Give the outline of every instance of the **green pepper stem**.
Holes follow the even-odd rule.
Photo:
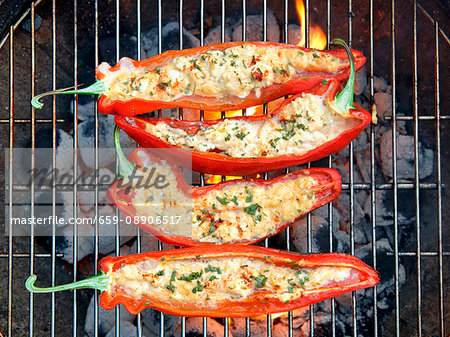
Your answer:
[[[350,73],[346,84],[344,88],[340,93],[336,94],[335,98],[333,102],[334,108],[339,111],[346,112],[350,109],[356,109],[353,99],[354,99],[355,70],[355,64],[353,55],[349,47],[344,40],[340,39],[341,38],[337,38],[333,40],[332,39],[331,44],[335,44],[343,46],[346,51],[347,52],[350,64]]]
[[[120,175],[126,178],[130,176],[133,172],[135,168],[135,164],[129,161],[125,155],[121,147],[120,142],[120,129],[116,124],[114,131],[114,143],[117,155],[118,165],[118,170]]]
[[[43,97],[51,95],[68,94],[77,94],[96,95],[100,95],[105,92],[108,88],[107,84],[103,81],[98,80],[87,88],[71,90],[77,87],[71,87],[60,89],[53,91],[46,92],[33,97],[31,101],[32,106],[36,109],[40,109],[43,107],[43,103],[39,100]]]
[[[51,287],[47,287],[41,288],[34,285],[37,278],[36,274],[30,275],[26,281],[25,286],[28,291],[35,293],[49,293],[67,290],[87,288],[100,290],[103,291],[108,290],[110,286],[110,277],[101,270],[101,273],[86,279],[71,283],[63,285]]]

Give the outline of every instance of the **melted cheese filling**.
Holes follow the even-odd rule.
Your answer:
[[[120,99],[125,100],[135,98],[142,98],[154,100],[171,101],[186,95],[196,95],[221,98],[231,95],[245,98],[253,91],[259,98],[261,89],[274,84],[282,84],[297,76],[307,75],[307,71],[333,73],[337,72],[342,61],[324,52],[314,51],[304,52],[294,48],[257,47],[251,43],[240,46],[231,47],[222,51],[216,50],[193,56],[183,56],[177,57],[158,68],[151,69],[135,68],[130,59],[122,59],[120,69],[116,71],[107,70],[107,64],[101,64],[101,71],[107,75],[104,79],[110,89],[104,93],[110,100]]]
[[[160,227],[168,234],[184,235],[203,242],[220,243],[227,243],[240,240],[255,240],[275,233],[279,226],[293,221],[301,215],[310,211],[316,202],[316,197],[314,191],[317,182],[313,177],[300,175],[292,179],[288,179],[269,185],[261,185],[238,182],[221,189],[214,189],[197,198],[191,200],[190,219],[187,213],[187,208],[181,209],[178,205],[182,199],[187,205],[189,201],[187,197],[175,196],[173,190],[142,188],[136,189],[133,205],[139,215],[149,218],[158,214],[171,215],[178,213],[185,214],[181,221],[185,221],[177,225],[161,224]],[[176,197],[177,203],[173,202]],[[161,209],[160,205],[165,205]]]
[[[292,267],[278,266],[261,260],[244,257],[232,257],[234,258],[194,259],[149,260],[135,264],[127,264],[110,273],[111,277],[111,289],[121,288],[129,295],[136,298],[148,297],[164,301],[170,298],[177,300],[196,303],[201,306],[208,306],[209,299],[215,302],[225,300],[237,301],[246,299],[253,294],[260,295],[263,299],[278,298],[285,303],[301,297],[304,291],[325,287],[332,282],[342,282],[350,278],[352,269],[348,267],[324,267],[297,269],[299,265],[293,260]]]
[[[172,127],[163,122],[159,122],[155,125],[150,123],[146,123],[146,131],[170,144],[202,152],[215,151],[232,157],[243,158],[249,158],[265,156],[270,157],[282,155],[301,155],[335,138],[344,131],[354,128],[358,123],[357,119],[339,115],[326,105],[323,97],[306,93],[303,97],[299,97],[285,106],[283,110],[272,118],[261,121],[232,120],[226,119],[215,124],[201,129],[197,133],[190,135],[184,130]]]

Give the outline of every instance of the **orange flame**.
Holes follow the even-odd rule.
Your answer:
[[[318,25],[310,23],[309,36],[309,47],[319,49],[321,50],[325,48],[327,44],[327,39],[325,34],[322,29]],[[306,13],[304,4],[302,0],[296,0],[296,6],[297,14],[299,18],[301,30],[301,35],[299,43],[296,45],[304,47],[305,45],[305,35],[306,37],[305,28],[306,26],[305,21]]]

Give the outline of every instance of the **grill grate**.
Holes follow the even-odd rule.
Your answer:
[[[355,191],[367,191],[370,199],[372,239],[377,237],[376,211],[377,207],[376,192],[384,190],[393,192],[393,251],[386,254],[394,259],[394,295],[393,299],[395,336],[408,335],[407,331],[402,329],[400,273],[400,257],[415,258],[416,274],[407,276],[415,279],[417,287],[415,308],[417,320],[415,333],[419,336],[425,335],[423,308],[423,258],[437,259],[439,287],[438,333],[441,337],[450,332],[445,317],[445,290],[444,264],[450,253],[444,246],[443,212],[442,205],[445,200],[441,161],[441,122],[450,119],[450,115],[440,115],[440,63],[445,61],[440,58],[440,39],[446,48],[450,45],[449,39],[436,20],[416,0],[412,1],[413,15],[413,74],[413,116],[399,116],[396,98],[398,87],[397,73],[398,61],[396,54],[400,46],[395,42],[399,32],[396,0],[391,0],[390,29],[390,68],[392,91],[392,116],[386,118],[392,125],[393,180],[389,183],[376,181],[376,172],[379,165],[375,155],[376,141],[375,126],[371,124],[369,134],[370,178],[368,183],[355,182],[354,169],[355,154],[353,142],[349,147],[349,181],[343,184],[343,191],[349,194],[349,213],[350,253],[355,254]],[[27,15],[31,18],[31,36],[29,48],[31,64],[25,80],[30,88],[29,98],[34,95],[38,81],[36,71],[36,62],[42,62],[42,52],[37,50],[35,7],[42,2],[42,9],[51,20],[50,33],[47,43],[51,40],[51,57],[51,81],[53,90],[58,87],[58,65],[60,54],[73,56],[73,85],[79,84],[79,37],[87,30],[79,25],[79,13],[86,5],[73,0],[73,45],[62,47],[58,41],[60,8],[56,5],[56,0],[46,1],[39,0],[32,3],[29,9],[10,30],[8,35],[0,43],[0,57],[5,64],[9,58],[9,80],[2,80],[5,88],[9,85],[9,116],[0,116],[0,127],[8,125],[8,143],[4,142],[4,148],[9,147],[11,161],[7,164],[9,169],[9,184],[6,188],[10,201],[17,186],[13,186],[13,173],[22,165],[14,161],[13,150],[16,146],[16,140],[26,129],[30,131],[32,154],[30,168],[35,169],[36,132],[39,125],[52,124],[53,167],[56,167],[56,138],[58,123],[73,123],[74,140],[78,140],[78,97],[75,97],[73,121],[57,115],[57,101],[54,97],[50,116],[39,118],[33,108],[26,115],[14,108],[19,96],[15,86],[18,60],[15,53],[25,44],[20,32],[17,42],[15,32]],[[37,320],[45,317],[50,320],[50,336],[58,335],[61,324],[57,317],[58,311],[68,310],[68,306],[64,308],[57,306],[57,295],[51,293],[45,316],[34,311],[36,299],[31,293],[28,298],[18,296],[19,292],[25,291],[22,286],[26,274],[16,274],[15,269],[25,259],[28,264],[27,272],[34,273],[37,259],[43,259],[51,265],[51,284],[55,286],[58,272],[57,261],[62,255],[56,252],[56,227],[53,223],[50,253],[35,251],[36,244],[33,227],[26,247],[20,243],[16,249],[11,219],[5,226],[8,230],[0,256],[3,280],[7,280],[7,318],[0,320],[0,330],[8,336],[18,335],[19,324],[25,324],[22,334],[36,335],[34,328]],[[420,115],[418,79],[421,74],[418,58],[418,15],[423,15],[434,28],[434,41],[429,41],[429,47],[434,49],[434,90],[435,96],[434,115]],[[114,45],[116,62],[121,56],[121,20],[129,20],[130,13],[125,8],[129,1],[115,1],[114,13],[105,7],[113,5],[95,0],[90,4],[93,15],[93,52],[95,64],[99,64],[99,32],[103,21],[109,19],[115,20],[115,38]],[[397,139],[395,135],[400,123],[411,123],[414,137],[414,182],[400,182],[397,175]],[[419,175],[419,133],[422,123],[434,122],[436,159],[436,175],[434,181],[421,182]],[[409,190],[414,192],[415,236],[415,249],[400,252],[399,241],[399,192]],[[422,249],[421,232],[422,212],[420,201],[424,191],[436,192],[437,204],[427,206],[434,207],[437,215],[438,240],[433,250]],[[353,15],[348,16],[348,40],[351,47],[355,29],[368,29],[370,51],[368,55],[370,103],[374,103],[374,68],[375,40],[374,29],[376,24],[374,0],[369,0],[369,21],[366,27],[354,26]],[[84,335],[80,325],[83,320],[78,302],[83,293],[74,289],[72,297],[72,336]],[[143,21],[146,14],[141,12],[141,0],[136,0],[135,12],[137,44],[136,51],[138,59],[142,58],[141,42]],[[376,286],[372,291],[372,335],[382,335]],[[351,298],[351,335],[357,337],[360,330],[358,316],[366,313],[357,312],[358,293],[353,292]],[[199,34],[200,44],[204,44],[207,7],[204,0],[200,0]],[[161,0],[157,0],[158,53],[162,53],[163,4]],[[283,0],[283,21],[284,42],[288,42],[288,18],[295,5],[287,0]],[[221,41],[225,42],[228,2],[222,0],[220,8]],[[332,11],[331,0],[326,0],[326,23],[327,43],[336,27],[332,25]],[[178,14],[179,28],[179,46],[183,49],[183,13],[188,0],[179,0]],[[99,168],[99,114],[95,106],[95,169]],[[329,252],[333,251],[333,207],[328,204],[328,228]],[[73,240],[74,249],[73,282],[80,276],[81,267],[77,264],[78,238],[74,235]],[[97,273],[99,255],[99,229],[96,223],[94,243],[94,273]],[[248,5],[246,0],[242,0],[242,40],[246,40]],[[331,336],[337,336],[335,299],[331,299]],[[311,215],[307,216],[307,252],[313,252]],[[263,40],[267,40],[267,0],[262,0]],[[97,337],[99,333],[99,309],[98,296],[94,296],[94,323]],[[376,269],[379,265],[376,240],[371,239],[372,266]],[[311,1],[306,0],[306,46],[309,46],[309,29]],[[18,306],[29,307],[28,321],[14,315]],[[36,187],[32,181],[30,192],[31,203],[30,216],[34,216]],[[119,336],[121,307],[115,307],[115,330]],[[95,216],[99,214],[99,190],[96,183],[94,192]],[[293,312],[288,313],[288,336],[294,336]],[[310,306],[310,335],[315,336],[314,315],[314,306]],[[115,229],[115,254],[120,255],[119,224]],[[137,315],[137,336],[143,336],[142,314]],[[348,0],[348,4],[340,4],[340,9],[352,13],[354,1]],[[54,180],[52,191],[52,214],[55,215],[56,187]],[[273,320],[268,314],[267,324],[267,336],[272,336]],[[160,336],[165,335],[164,314],[160,313]],[[292,248],[290,243],[291,233],[287,227],[285,247],[288,251]],[[224,336],[230,335],[230,321],[224,319]],[[209,319],[203,317],[203,335],[207,336]],[[137,227],[137,252],[141,252],[141,233]],[[245,336],[251,336],[250,319],[246,319]],[[181,335],[186,336],[186,321],[184,317],[181,322]],[[73,155],[75,176],[77,176],[77,156]],[[13,216],[13,204],[8,204],[9,217]],[[73,185],[74,201],[78,192],[77,185]],[[200,176],[200,185],[206,184],[204,174]],[[332,156],[326,162],[327,167],[332,167]],[[77,208],[75,203],[73,217],[77,218]],[[164,249],[164,245],[159,241],[157,249]],[[183,119],[183,109],[179,109],[179,116]],[[269,239],[264,241],[265,247],[270,245]],[[74,223],[74,233],[79,230]],[[77,150],[77,141],[73,145]],[[159,116],[164,114],[160,109]]]

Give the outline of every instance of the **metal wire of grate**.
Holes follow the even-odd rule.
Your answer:
[[[390,32],[391,36],[390,56],[392,95],[392,115],[386,118],[392,124],[392,183],[377,183],[375,172],[378,164],[375,154],[376,137],[374,124],[370,126],[370,178],[368,183],[355,183],[354,178],[354,145],[349,145],[349,182],[343,184],[343,190],[349,193],[349,213],[350,253],[355,254],[355,217],[354,200],[356,191],[368,191],[370,199],[372,239],[371,244],[372,265],[376,269],[378,265],[376,237],[376,192],[382,190],[392,191],[394,240],[393,251],[388,253],[394,257],[394,286],[395,336],[401,336],[401,319],[400,257],[414,257],[416,261],[417,303],[417,336],[423,335],[422,297],[422,258],[427,256],[438,258],[439,298],[439,334],[444,337],[449,328],[445,326],[444,287],[444,262],[450,255],[444,248],[442,207],[441,122],[450,119],[449,115],[440,115],[440,38],[449,46],[449,39],[436,20],[415,0],[413,2],[413,116],[398,116],[396,96],[397,90],[396,36],[398,32],[396,10],[396,0],[391,0]],[[43,1],[35,1],[15,25],[11,26],[8,35],[0,42],[0,48],[9,48],[9,117],[0,120],[9,126],[9,150],[10,154],[8,187],[9,200],[13,200],[13,194],[17,186],[13,186],[13,173],[16,165],[13,154],[16,126],[22,124],[30,125],[32,155],[31,160],[31,169],[35,169],[36,127],[38,123],[52,123],[53,167],[56,167],[56,135],[58,124],[65,121],[57,116],[56,96],[53,98],[51,119],[37,119],[35,109],[30,109],[30,118],[15,118],[15,30],[28,14],[31,19],[31,35],[29,80],[31,91],[30,96],[34,96],[36,85],[36,61],[35,7]],[[24,318],[13,316],[14,305],[25,305],[30,307],[26,334],[33,337],[36,315],[34,310],[35,296],[30,293],[28,303],[15,303],[16,296],[13,291],[13,283],[23,281],[14,277],[14,267],[19,259],[27,259],[29,263],[29,273],[34,273],[36,259],[47,259],[51,265],[51,284],[55,285],[57,276],[56,259],[63,255],[56,252],[56,227],[53,223],[50,253],[35,253],[34,226],[30,227],[29,251],[15,252],[14,247],[12,220],[8,224],[7,251],[0,253],[0,259],[7,259],[7,309],[6,336],[12,336],[14,322]],[[435,49],[434,72],[434,88],[435,96],[434,115],[422,116],[419,112],[418,77],[417,8],[434,27],[435,38],[431,46]],[[397,124],[400,120],[413,122],[414,146],[414,182],[400,182],[397,176]],[[436,169],[436,180],[432,182],[421,182],[419,174],[419,132],[422,121],[435,121]],[[436,191],[437,199],[436,209],[438,232],[438,245],[434,251],[423,251],[421,240],[421,210],[420,205],[421,191]],[[415,235],[415,251],[399,251],[399,193],[402,189],[414,191]],[[53,90],[57,88],[58,40],[58,20],[56,0],[52,0],[50,5],[51,17],[51,78]],[[369,2],[369,20],[368,24],[370,51],[368,56],[370,104],[374,105],[374,25],[374,0]],[[78,85],[79,60],[78,37],[84,30],[78,25],[79,0],[73,0],[73,44],[71,48],[73,56],[73,85]],[[93,8],[94,32],[93,52],[95,64],[99,64],[99,34],[102,12],[100,8],[105,3],[94,0]],[[120,0],[115,0],[115,44],[116,62],[121,58],[121,13]],[[80,293],[74,290],[72,300],[72,336],[84,335],[78,328],[81,318],[77,303]],[[136,14],[137,58],[142,59],[141,43],[143,14],[140,0],[136,0]],[[354,291],[351,296],[351,336],[358,336],[358,316],[364,314],[357,311],[358,294]],[[372,289],[372,313],[373,336],[380,335],[380,324],[378,312],[377,286]],[[58,323],[55,313],[59,310],[69,310],[56,307],[55,294],[51,294],[48,310],[50,314],[50,335],[55,336]],[[158,53],[163,52],[163,4],[161,0],[157,0]],[[73,224],[73,281],[77,280],[79,273],[77,258],[78,246],[77,225]],[[99,115],[96,105],[94,109],[95,123],[95,170],[99,167]],[[201,46],[205,41],[205,0],[200,0],[199,37]],[[283,1],[284,20],[283,24],[284,42],[288,42],[289,30],[288,14],[292,6],[288,0]],[[328,204],[328,227],[329,251],[333,252],[333,205]],[[77,150],[78,98],[75,96],[73,111],[73,147]],[[332,35],[331,0],[326,0],[326,31],[328,44]],[[183,49],[183,11],[186,0],[179,0],[179,46]],[[94,273],[98,272],[99,248],[99,229],[96,223],[94,243]],[[225,43],[226,15],[227,1],[221,0],[221,41]],[[330,300],[331,330],[332,336],[337,336],[335,299]],[[267,0],[262,0],[263,40],[267,41]],[[94,325],[95,337],[99,335],[99,301],[98,293],[95,297]],[[311,215],[307,217],[307,252],[313,252]],[[247,1],[242,0],[242,41],[246,40]],[[305,36],[306,46],[309,47],[309,29],[310,1],[306,0],[306,29]],[[120,336],[120,307],[115,308],[115,335]],[[348,43],[352,46],[353,30],[353,15],[348,16]],[[120,229],[118,224],[115,230],[115,254],[120,255]],[[294,336],[293,312],[288,312],[288,336]],[[30,216],[34,217],[35,187],[32,181],[30,192],[31,203]],[[314,306],[310,307],[310,335],[315,336],[314,315]],[[77,218],[77,201],[78,185],[72,187],[74,201],[73,216]],[[99,214],[99,191],[96,183],[94,192],[95,202],[95,217]],[[143,336],[142,317],[140,313],[137,317],[137,336]],[[165,336],[165,315],[160,313],[160,336]],[[269,314],[266,321],[268,336],[272,336],[273,320]],[[250,319],[246,319],[245,336],[253,336]],[[53,183],[52,194],[52,214],[55,215],[56,187]],[[286,233],[285,249],[292,249],[290,241],[291,233],[288,227]],[[224,336],[230,335],[230,320],[224,319]],[[203,337],[208,335],[208,320],[205,316],[203,320]],[[349,0],[347,4],[339,4],[352,14],[353,1]],[[137,229],[137,252],[141,252],[141,232]],[[77,176],[77,156],[74,150],[73,161],[73,174]],[[184,317],[181,322],[181,335],[186,336],[186,321]],[[9,217],[13,218],[13,206],[8,204]],[[200,174],[200,186],[205,185],[205,176]],[[327,160],[328,167],[333,167],[331,155]],[[184,118],[183,109],[179,109],[179,117]],[[159,242],[158,249],[164,249],[164,245]],[[266,239],[265,247],[271,243]],[[164,115],[160,109],[158,116]],[[201,119],[205,116],[202,110]],[[267,113],[266,105],[263,113]]]

